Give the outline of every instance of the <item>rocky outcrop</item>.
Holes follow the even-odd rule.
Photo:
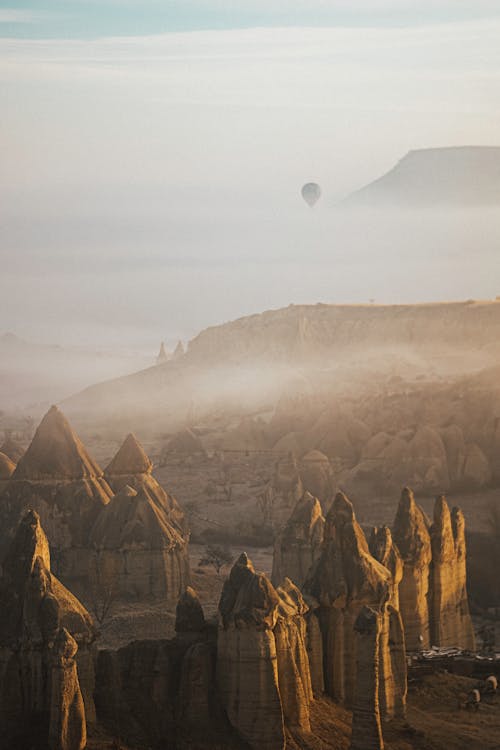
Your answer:
[[[299,469],[300,475],[304,489],[320,500],[324,507],[327,507],[333,495],[333,474],[331,465],[327,456],[319,450],[311,450],[304,455],[300,460]]]
[[[458,508],[454,508],[452,515],[444,497],[440,496],[436,500],[434,511],[434,520],[431,530],[432,558],[430,593],[430,627],[432,644],[443,647],[454,646],[470,649],[474,649],[474,633],[469,612],[466,585],[466,556],[464,522],[463,515]]]
[[[306,491],[297,502],[288,521],[276,538],[274,549],[272,577],[273,584],[277,585],[286,577],[290,578],[297,586],[301,587],[311,566],[319,555],[323,538],[324,520],[319,500]]]
[[[93,670],[88,670],[88,664],[92,662],[91,649],[95,633],[90,615],[78,601],[51,573],[49,545],[36,512],[30,510],[21,521],[7,555],[3,561],[0,582],[0,607],[3,614],[0,620],[0,715],[2,730],[0,738],[0,748],[30,747],[36,736],[38,742],[56,750],[79,750],[86,746],[86,722],[95,720]],[[79,654],[81,654],[83,669],[79,670]]]
[[[428,522],[424,513],[415,501],[413,493],[409,488],[403,488],[393,528],[393,537],[403,560],[403,574],[399,589],[400,609],[405,631],[406,648],[411,651],[429,647],[430,641],[428,596],[429,592],[429,578],[432,553]]]
[[[354,628],[356,635],[356,681],[354,694],[351,743],[350,750],[383,750],[384,746],[382,734],[380,709],[379,704],[379,678],[381,617],[379,613],[368,607],[363,607],[355,621]]]
[[[152,505],[163,516],[167,516],[170,525],[187,541],[189,537],[189,529],[184,513],[176,499],[165,491],[152,474],[153,465],[142,446],[134,435],[130,432],[115,456],[106,468],[104,474],[114,492],[118,492],[127,485],[138,491],[143,491],[150,501]]]
[[[303,617],[308,608],[297,588],[288,579],[277,591],[263,574],[257,574],[244,552],[233,567],[222,591],[219,607],[220,618],[217,653],[217,680],[222,702],[229,720],[240,736],[253,748],[277,750],[285,746],[285,722],[305,732],[309,731],[309,702],[313,696],[305,640],[305,624]]]
[[[0,538],[0,551],[5,551],[9,539],[27,508],[32,508],[38,512],[52,548],[56,572],[67,581],[85,579],[88,571],[88,541],[89,533],[101,509],[108,503],[112,493],[99,466],[91,457],[63,415],[56,407],[52,407],[42,420],[28,449],[20,460],[3,493],[0,514],[1,527]]]
[[[338,493],[326,518],[323,547],[321,555],[311,570],[305,585],[305,591],[316,599],[318,606],[317,614],[323,638],[325,672],[324,676],[325,690],[330,696],[353,706],[356,682],[356,640],[354,624],[362,609],[367,606],[379,613],[381,620],[379,639],[379,671],[382,676],[379,682],[379,698],[385,716],[404,715],[406,696],[406,667],[403,629],[394,592],[393,574],[371,555],[365,536],[355,517],[352,505],[343,493]],[[388,558],[395,557],[395,553],[389,550]]]
[[[202,607],[196,591],[192,588],[188,586],[178,601],[176,609],[176,614],[175,629],[176,633],[200,633],[205,629],[206,623]]]
[[[167,510],[155,503],[146,488],[139,486],[138,491],[126,484],[102,510],[90,534],[89,541],[94,551],[90,567],[91,585],[112,587],[121,598],[134,599],[154,598],[166,600],[168,606],[174,607],[189,581],[189,561],[186,541],[172,525]]]

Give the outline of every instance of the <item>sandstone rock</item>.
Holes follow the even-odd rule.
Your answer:
[[[189,581],[189,561],[186,541],[171,523],[168,509],[156,503],[146,488],[139,483],[137,491],[126,484],[102,510],[90,533],[89,542],[94,551],[92,575],[97,586],[106,585],[114,586],[121,597],[139,599],[147,597],[166,599],[169,606],[174,607]]]
[[[393,528],[393,537],[403,560],[403,575],[399,588],[400,609],[405,632],[406,648],[411,651],[430,647],[428,594],[429,590],[429,572],[432,554],[428,523],[424,513],[415,501],[412,491],[408,488],[403,488]]]
[[[4,453],[0,452],[0,481],[6,480],[10,478],[15,469],[15,463]]]
[[[462,429],[457,424],[452,424],[441,430],[441,436],[446,450],[450,487],[460,486],[463,478],[463,471],[466,458],[466,448],[465,441]]]
[[[204,454],[205,450],[201,440],[190,428],[186,428],[171,437],[168,443],[168,453],[184,454],[188,455],[199,454]]]
[[[307,653],[304,615],[308,608],[299,591],[288,579],[277,592],[264,574],[257,574],[244,552],[233,567],[222,591],[219,607],[220,618],[217,654],[217,679],[222,701],[231,724],[242,738],[253,748],[279,750],[285,746],[284,722],[306,732],[310,731],[309,716],[309,701],[313,698]]]
[[[442,647],[453,646],[474,649],[474,638],[472,624],[469,613],[466,587],[464,522],[462,512],[455,508],[452,516],[445,498],[441,496],[436,499],[434,511],[434,521],[431,528],[432,558],[430,597],[431,644]]]
[[[0,716],[2,729],[0,747],[4,748],[29,746],[35,736],[44,738],[49,747],[59,750],[79,750],[85,746],[86,722],[95,720],[95,710],[92,699],[94,684],[93,670],[82,675],[78,671],[77,648],[89,657],[95,632],[91,617],[81,604],[51,573],[49,545],[36,512],[29,511],[21,522],[2,565],[2,574],[0,578],[0,608],[4,614],[0,620]]]
[[[57,573],[66,580],[85,579],[88,571],[88,539],[90,530],[100,511],[109,501],[112,493],[95,461],[91,458],[63,415],[56,407],[52,407],[42,420],[28,449],[20,460],[3,493],[0,511],[1,528],[0,551],[7,548],[9,537],[13,532],[27,508],[32,508],[40,514],[41,521],[55,554]]]
[[[394,586],[391,572],[371,555],[363,532],[356,520],[352,505],[343,493],[338,493],[326,519],[322,554],[311,570],[305,585],[305,591],[316,599],[319,605],[318,614],[320,627],[323,635],[325,672],[324,677],[326,693],[348,705],[353,705],[356,676],[356,643],[354,622],[365,605],[380,613],[382,620],[380,644],[380,668],[384,676],[378,689],[383,693],[382,702],[388,716],[403,714],[406,696],[406,669],[404,653],[404,638],[394,595]]]
[[[379,647],[381,627],[381,617],[378,612],[368,607],[363,607],[355,621],[354,628],[356,635],[356,682],[353,706],[352,732],[350,750],[383,750],[384,746],[378,697],[379,691]]]
[[[194,589],[188,586],[177,603],[176,612],[175,632],[180,633],[195,633],[203,631],[205,627],[205,620],[203,610],[197,594]]]
[[[298,500],[286,525],[276,537],[273,560],[272,583],[277,586],[286,576],[300,587],[304,582],[309,569],[318,556],[323,538],[324,520],[319,500],[313,497],[309,492],[305,492],[303,496]]]
[[[130,487],[138,491],[142,490],[148,497],[152,505],[163,518],[167,514],[170,525],[187,541],[189,537],[189,529],[184,513],[176,499],[165,491],[152,474],[153,465],[142,446],[133,434],[129,434],[115,456],[105,470],[105,476],[112,489],[117,492],[126,486]]]

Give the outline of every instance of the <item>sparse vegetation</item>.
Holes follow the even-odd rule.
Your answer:
[[[229,565],[232,561],[233,557],[229,547],[228,546],[212,545],[207,545],[205,549],[204,555],[200,560],[198,564],[201,567],[205,567],[209,566],[213,567],[218,577],[223,568]]]

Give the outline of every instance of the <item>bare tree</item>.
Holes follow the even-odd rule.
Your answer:
[[[198,563],[199,567],[205,567],[210,566],[214,568],[219,577],[221,570],[232,562],[233,557],[230,550],[227,546],[211,545],[207,545],[204,552],[204,555]]]
[[[100,626],[103,626],[110,616],[117,600],[119,591],[118,586],[118,575],[116,570],[103,566],[100,559],[96,557],[89,579],[88,598],[89,608]]]

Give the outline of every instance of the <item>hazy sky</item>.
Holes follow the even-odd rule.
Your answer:
[[[291,302],[344,301],[395,301],[494,296],[498,293],[498,216],[437,216],[430,220],[365,216],[355,221],[339,217],[333,206],[344,195],[384,173],[411,148],[471,144],[500,145],[500,3],[464,2],[273,0],[142,2],[60,0],[51,2],[0,3],[1,168],[0,173],[0,329],[55,342],[97,340],[120,348],[191,336],[203,326]],[[312,213],[299,199],[300,185],[311,178],[321,182],[324,197]]]

